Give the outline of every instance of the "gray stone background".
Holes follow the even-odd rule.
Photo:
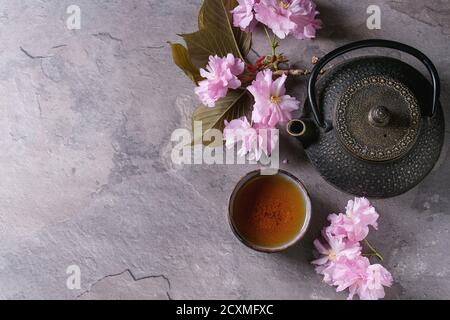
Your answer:
[[[342,210],[350,197],[326,184],[308,162],[297,143],[285,136],[281,141],[281,158],[290,160],[281,167],[303,179],[312,196],[314,209],[311,229],[300,244],[284,253],[269,255],[250,251],[234,238],[226,222],[227,200],[235,184],[242,175],[256,168],[251,166],[175,166],[170,160],[172,130],[190,126],[190,116],[197,103],[191,82],[173,65],[167,41],[178,41],[177,33],[195,31],[200,0],[14,0],[0,0],[0,299],[95,299],[99,298],[188,299],[196,298],[317,299],[342,299],[346,297],[321,282],[310,264],[312,242],[329,213]],[[387,299],[450,299],[450,257],[448,253],[450,214],[448,148],[446,144],[434,170],[419,186],[399,197],[373,201],[380,213],[379,232],[372,231],[369,237],[385,257],[384,265],[394,274],[395,285],[387,291]],[[359,39],[384,38],[402,41],[423,50],[435,62],[442,79],[442,102],[448,120],[450,68],[450,6],[447,0],[413,1],[390,0],[338,1],[317,0],[325,26],[315,41],[300,41],[290,38],[282,42],[281,48],[298,66],[309,67],[312,55],[321,56],[340,45]],[[70,31],[65,27],[66,9],[71,4],[80,5],[82,12],[82,30]],[[366,26],[368,4],[378,4],[382,11],[382,30],[368,30]],[[68,290],[66,268],[74,263],[81,268],[81,290]],[[255,36],[255,47],[261,54],[269,50],[260,31]],[[293,86],[296,96],[304,101],[305,79],[299,79]],[[423,70],[416,62],[400,53],[375,50],[410,62]]]

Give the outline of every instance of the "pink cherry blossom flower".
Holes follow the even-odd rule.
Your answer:
[[[243,156],[247,154],[252,149],[257,136],[256,131],[251,125],[248,121],[246,117],[241,117],[243,118],[235,119],[229,122],[225,119],[225,128],[223,132],[226,142],[225,144],[227,148],[231,148],[237,143],[241,141],[242,143],[240,150],[238,151],[238,155]]]
[[[365,281],[359,289],[358,292],[360,299],[371,300],[379,299],[384,298],[385,294],[384,287],[392,287],[393,279],[391,273],[379,264],[373,264],[368,267],[366,271],[366,276]]]
[[[346,215],[352,219],[357,223],[361,223],[366,225],[370,225],[377,229],[377,220],[379,216],[375,209],[371,204],[367,198],[361,197],[363,198],[356,198],[353,200],[349,200],[346,209]]]
[[[337,215],[333,214],[329,215],[328,220],[330,221],[329,232],[335,235],[346,236],[351,241],[361,241],[366,238],[369,232],[369,225],[377,229],[377,220],[379,216],[375,209],[366,198],[356,198],[348,202],[345,215],[341,213]]]
[[[369,226],[377,227],[378,214],[368,200],[364,198],[357,198],[349,201],[346,208],[346,214],[331,214],[327,217],[331,224],[322,230],[322,236],[326,243],[324,244],[318,240],[314,240],[314,246],[321,256],[312,262],[316,267],[315,269],[317,273],[323,275],[323,281],[328,284],[336,287],[336,291],[338,292],[348,289],[350,293],[348,299],[352,299],[356,294],[361,299],[365,300],[370,299],[379,299],[385,296],[385,287],[390,287],[393,282],[392,275],[382,266],[378,264],[371,265],[369,259],[362,254],[362,248],[359,241],[364,240],[369,231]],[[375,255],[381,257],[373,248],[372,246],[368,245]]]
[[[203,104],[209,107],[214,107],[217,100],[226,96],[228,89],[238,89],[241,85],[241,81],[236,77],[243,73],[245,66],[244,62],[239,58],[235,58],[232,54],[228,54],[226,57],[220,58],[217,56],[209,56],[209,62],[206,69],[200,69],[200,75],[206,79],[201,81],[195,91]]]
[[[320,13],[316,10],[316,6],[314,2],[310,0],[300,0],[300,4],[301,10],[295,12],[295,14],[291,16],[291,20],[295,23],[296,26],[292,32],[293,36],[299,39],[310,39],[315,38],[316,30],[321,28],[322,24],[321,20],[317,19],[316,16]]]
[[[327,219],[330,223],[329,227],[327,227],[329,233],[330,233],[336,236],[341,236],[349,238],[348,237],[348,233],[347,229],[351,230],[353,226],[351,220],[347,218],[344,214],[340,213],[339,214],[331,213],[327,218]]]
[[[238,6],[232,10],[233,18],[233,25],[240,28],[246,32],[252,32],[257,24],[257,21],[255,17],[254,6],[255,4],[259,3],[259,0],[238,0]]]
[[[255,4],[254,9],[256,13],[255,17],[259,21],[269,27],[274,33],[278,38],[284,39],[288,35],[295,29],[296,25],[291,19],[291,16],[296,12],[301,10],[299,3],[300,0],[261,0],[259,4]]]
[[[348,299],[352,299],[356,293],[361,300],[374,300],[382,298],[385,296],[384,287],[391,287],[393,280],[391,275],[385,268],[378,264],[370,265],[370,261],[366,257],[358,256],[357,258],[351,259],[342,259],[335,265],[333,276],[333,285],[337,286],[337,291],[339,292],[348,288],[350,293]]]
[[[293,97],[286,95],[285,83],[287,76],[283,75],[274,81],[272,71],[268,69],[257,74],[256,78],[251,85],[247,88],[254,98],[255,102],[252,114],[252,121],[256,123],[270,127],[274,127],[279,123],[284,123],[292,119],[292,111],[299,109],[299,102]]]
[[[324,283],[333,284],[333,276],[336,263],[342,259],[340,258],[353,259],[361,254],[361,247],[358,243],[346,242],[344,236],[335,236],[329,233],[324,230],[323,237],[326,242],[325,246],[319,239],[314,240],[314,245],[321,257],[311,262],[316,265],[316,272],[324,276]]]
[[[314,241],[314,245],[317,250],[322,256],[318,259],[313,261],[312,263],[318,265],[322,265],[326,264],[330,262],[334,262],[341,257],[345,257],[349,259],[352,259],[361,254],[361,246],[357,243],[347,242],[344,237],[340,236],[335,236],[329,233],[324,232],[323,236],[327,244],[323,245],[321,241],[317,239]]]
[[[259,124],[255,124],[252,126],[248,121],[246,117],[241,117],[243,118],[235,119],[229,122],[225,120],[224,138],[226,141],[226,147],[231,148],[237,143],[241,142],[241,146],[238,152],[239,157],[247,155],[249,160],[254,160],[258,161],[264,152],[268,157],[272,152],[278,140],[278,134],[276,129]]]
[[[272,155],[272,153],[276,146],[278,142],[279,136],[279,131],[275,128],[269,125],[262,123],[254,123],[253,126],[257,131],[259,139],[259,148],[268,156]],[[259,160],[260,156],[259,158],[254,157],[254,160]],[[252,160],[252,157],[249,158]]]
[[[342,259],[336,264],[334,269],[332,285],[336,286],[336,291],[339,292],[349,289],[350,293],[348,299],[352,299],[354,295],[358,289],[359,284],[362,284],[365,278],[367,268],[370,266],[370,262],[365,256],[359,256],[354,259]]]
[[[298,39],[310,39],[315,37],[316,30],[321,27],[321,21],[315,17],[319,14],[319,13],[314,2],[310,0],[260,0],[260,3],[254,5],[255,16],[257,20],[266,25],[272,30],[277,37],[284,39],[287,35],[292,34]]]

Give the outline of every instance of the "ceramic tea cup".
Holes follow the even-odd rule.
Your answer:
[[[294,245],[306,234],[311,218],[311,202],[307,190],[301,181],[293,175],[280,169],[276,175],[262,175],[258,169],[247,174],[238,182],[230,197],[228,218],[232,231],[239,240],[248,247],[257,251],[270,253],[282,251]]]

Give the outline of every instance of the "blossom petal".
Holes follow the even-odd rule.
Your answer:
[[[254,7],[255,3],[259,3],[259,0],[238,0],[238,5],[231,12],[233,16],[233,25],[236,27],[240,27],[242,31],[248,32],[252,32],[257,23],[254,13]]]
[[[286,76],[285,75],[273,81],[273,74],[271,70],[265,70],[258,73],[255,80],[253,82],[247,89],[253,95],[255,102],[252,113],[252,121],[255,123],[265,125],[272,128],[281,123],[284,123],[292,119],[292,111],[297,110],[299,106],[299,102],[294,98],[285,94],[286,90],[285,85]]]
[[[232,54],[228,54],[225,58],[219,58],[217,55],[209,57],[209,62],[205,69],[200,69],[200,75],[206,79],[199,82],[199,86],[193,91],[198,95],[201,102],[208,107],[215,107],[215,102],[227,95],[228,89],[238,89],[241,85],[241,81],[236,77],[244,71],[245,64],[241,59],[235,58]]]

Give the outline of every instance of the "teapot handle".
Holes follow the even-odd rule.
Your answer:
[[[436,68],[430,59],[420,51],[410,46],[397,42],[388,40],[376,39],[371,39],[354,42],[346,45],[334,50],[326,55],[316,64],[311,73],[308,84],[308,98],[309,104],[313,112],[314,118],[317,125],[322,128],[327,128],[318,107],[315,89],[317,79],[324,66],[332,60],[339,56],[351,51],[368,47],[379,47],[395,49],[409,54],[421,61],[427,68],[431,76],[433,84],[433,101],[430,116],[434,115],[438,107],[440,92],[440,79]]]

